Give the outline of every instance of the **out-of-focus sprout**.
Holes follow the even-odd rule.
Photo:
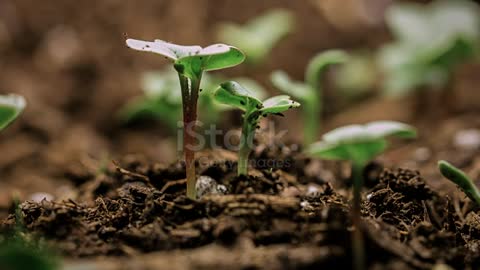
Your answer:
[[[363,237],[359,230],[361,217],[361,190],[364,181],[363,176],[363,170],[368,163],[378,155],[384,152],[388,146],[387,137],[412,138],[416,137],[416,130],[411,126],[401,123],[393,121],[378,121],[369,123],[365,125],[349,125],[335,129],[323,135],[322,140],[309,146],[307,153],[312,156],[330,160],[349,160],[352,164],[352,171],[351,175],[353,182],[353,223],[356,228],[353,235],[353,242],[354,264],[355,269],[365,269],[365,259]]]
[[[196,193],[195,154],[194,150],[195,138],[195,127],[197,119],[197,105],[200,86],[202,76],[205,71],[217,70],[235,66],[243,62],[246,56],[237,48],[223,44],[214,44],[204,48],[197,46],[186,46],[178,45],[160,40],[156,40],[152,42],[133,39],[126,39],[127,46],[135,50],[157,53],[163,56],[171,62],[178,75],[182,97],[183,125],[184,129],[183,136],[183,150],[185,156],[187,183],[187,196],[192,199],[196,199]]]
[[[365,52],[351,52],[349,56],[348,60],[336,68],[334,76],[334,83],[337,89],[341,92],[343,97],[350,99],[354,99],[364,95],[375,87],[377,71],[375,60],[371,53]]]
[[[7,127],[10,123],[14,121],[24,109],[26,105],[26,101],[23,97],[18,95],[11,94],[9,95],[0,95],[0,131]]]
[[[242,49],[247,56],[247,62],[254,64],[257,64],[263,61],[273,48],[279,41],[293,30],[294,20],[293,16],[289,11],[281,9],[273,9],[249,21],[243,25],[239,25],[232,23],[224,23],[220,25],[217,34],[220,41],[237,46]]]
[[[470,59],[478,53],[478,43],[480,36],[480,18],[478,5],[472,1],[456,0],[438,0],[426,5],[402,2],[394,4],[387,12],[386,17],[387,24],[394,37],[394,41],[381,48],[378,58],[378,62],[381,69],[385,73],[384,90],[387,95],[394,96],[403,96],[421,87],[444,88],[450,77],[453,70],[457,65]]]
[[[144,74],[142,80],[142,87],[144,94],[134,99],[125,106],[120,112],[121,119],[126,122],[132,122],[147,118],[157,119],[166,124],[172,132],[176,131],[178,118],[180,119],[182,111],[182,98],[177,73],[171,69],[166,69],[161,71],[151,71]],[[199,97],[198,101],[199,113],[199,118],[205,127],[218,122],[222,112],[232,108],[216,102],[213,96],[213,91],[217,88],[219,84],[225,80],[222,76],[205,73],[202,78],[200,88],[202,93]],[[235,80],[245,85],[255,93],[259,98],[264,98],[266,91],[262,86],[253,80],[246,78],[236,78]]]
[[[59,269],[59,259],[44,242],[25,234],[25,225],[24,227],[22,212],[20,208],[18,198],[14,199],[15,207],[15,225],[12,230],[0,236],[0,269],[11,270],[22,270],[26,269],[37,270],[52,270]]]
[[[274,71],[271,76],[271,80],[274,86],[283,92],[288,94],[299,100],[302,104],[304,131],[304,144],[307,145],[311,144],[317,137],[318,131],[321,126],[321,116],[323,105],[321,86],[321,76],[328,66],[335,64],[343,63],[348,59],[348,55],[344,52],[339,50],[331,50],[317,54],[312,58],[307,67],[305,74],[305,78],[304,82],[294,81],[283,71]]]
[[[253,146],[253,141],[256,128],[261,117],[265,117],[270,114],[275,114],[277,115],[292,108],[300,107],[300,104],[291,100],[289,96],[283,95],[272,97],[262,102],[252,93],[238,83],[233,81],[229,81],[221,84],[215,92],[215,96],[216,100],[223,104],[229,105],[235,107],[244,111],[243,118],[242,134],[240,141],[238,164],[238,175],[247,175],[248,171],[248,158]]]
[[[438,167],[442,175],[449,180],[459,186],[462,191],[474,202],[480,207],[480,192],[471,179],[462,171],[446,161],[440,160],[438,163]]]

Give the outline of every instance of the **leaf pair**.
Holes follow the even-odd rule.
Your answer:
[[[133,39],[127,39],[126,44],[131,48],[136,50],[156,53],[162,55],[173,62],[174,66],[178,73],[189,78],[197,78],[202,71],[208,71],[221,69],[237,65],[244,61],[245,57],[243,53],[238,48],[223,44],[214,44],[203,48],[199,46],[186,46],[174,44],[160,40],[156,40],[152,42]]]
[[[416,132],[414,128],[405,124],[393,121],[378,121],[363,125],[350,125],[338,128],[324,134],[321,141],[311,145],[307,151],[312,155],[322,158],[336,160],[349,160],[364,164],[383,152],[388,145],[386,139],[387,137],[412,138],[416,138]]]
[[[270,114],[277,114],[285,111],[291,108],[299,107],[300,103],[291,100],[289,96],[285,95],[276,96],[268,99],[262,102],[249,91],[243,87],[238,82],[230,81],[221,84],[219,88],[215,92],[215,97],[218,102],[235,107],[247,112],[258,111],[259,115]]]

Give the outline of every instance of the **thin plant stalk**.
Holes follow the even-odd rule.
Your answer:
[[[316,139],[317,131],[318,127],[321,126],[321,119],[320,115],[321,111],[321,104],[320,100],[319,93],[315,93],[309,100],[304,102],[303,118],[305,122],[304,125],[304,139],[305,145],[309,145],[313,143]]]
[[[255,128],[251,123],[253,116],[253,112],[245,112],[244,119],[242,129],[242,133],[240,141],[239,149],[239,153],[238,168],[237,175],[247,175],[248,169],[248,158],[251,152],[251,146],[255,132]],[[255,121],[257,120],[252,120]]]
[[[183,146],[183,150],[185,158],[187,185],[187,197],[194,199],[196,198],[196,187],[195,189],[196,181],[195,158],[194,144],[195,142],[195,129],[197,118],[197,102],[202,72],[199,75],[195,78],[189,78],[179,73],[179,77],[182,95],[183,111],[183,121],[184,129],[183,133],[184,139]]]
[[[304,118],[307,122],[304,126],[304,144],[309,145],[315,141],[318,133],[318,129],[322,127],[322,119],[321,114],[323,110],[323,106],[322,98],[323,98],[321,86],[321,76],[329,66],[329,65],[322,56],[316,56],[308,65],[305,74],[305,82],[311,87],[312,91],[307,99],[305,103],[305,113]]]
[[[365,261],[364,242],[363,235],[361,231],[361,189],[363,185],[363,168],[366,166],[360,162],[354,162],[352,165],[353,194],[352,217],[354,228],[352,232],[352,246],[354,269],[359,270],[365,270]]]

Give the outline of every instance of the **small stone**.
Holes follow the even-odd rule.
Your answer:
[[[310,185],[307,187],[306,196],[313,198],[315,198],[320,197],[321,193],[319,188],[318,187],[313,185]]]
[[[480,148],[480,130],[476,129],[465,129],[467,130],[462,130],[457,132],[454,136],[453,141],[454,146],[461,149],[470,150]]]
[[[208,176],[200,176],[197,180],[196,185],[197,197],[200,198],[206,195],[219,194],[226,194],[227,190],[226,186],[219,184],[212,178]]]
[[[41,192],[38,192],[34,193],[29,196],[29,200],[33,201],[38,203],[44,200],[48,201],[52,201],[54,199],[53,195],[52,195],[48,193]]]
[[[222,194],[222,195],[227,193],[227,187],[225,185],[219,184],[218,183],[216,190],[217,194]]]

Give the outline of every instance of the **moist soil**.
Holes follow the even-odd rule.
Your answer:
[[[28,232],[47,239],[67,260],[66,269],[89,262],[93,269],[151,269],[171,264],[174,269],[209,269],[216,267],[239,269],[316,269],[320,267],[351,268],[351,240],[350,191],[347,164],[310,160],[300,153],[297,146],[284,145],[275,147],[261,145],[252,158],[257,161],[264,159],[282,161],[291,165],[279,168],[252,168],[249,177],[236,177],[236,162],[234,153],[222,150],[204,152],[199,156],[213,162],[197,165],[199,175],[211,177],[226,187],[226,194],[207,194],[195,201],[185,197],[185,166],[179,162],[167,166],[150,162],[138,156],[128,156],[90,177],[85,177],[78,185],[77,200],[59,201],[24,202],[19,206],[21,214],[11,215],[3,222],[2,231],[14,230],[17,223],[22,224]],[[445,196],[427,184],[419,172],[402,168],[390,169],[374,162],[363,171],[368,183],[363,195],[361,232],[365,235],[365,247],[369,269],[431,269],[445,263],[456,269],[477,269],[480,265],[480,211],[466,198],[459,196]],[[339,181],[327,181],[323,178],[333,177]],[[104,261],[88,260],[106,256]]]

